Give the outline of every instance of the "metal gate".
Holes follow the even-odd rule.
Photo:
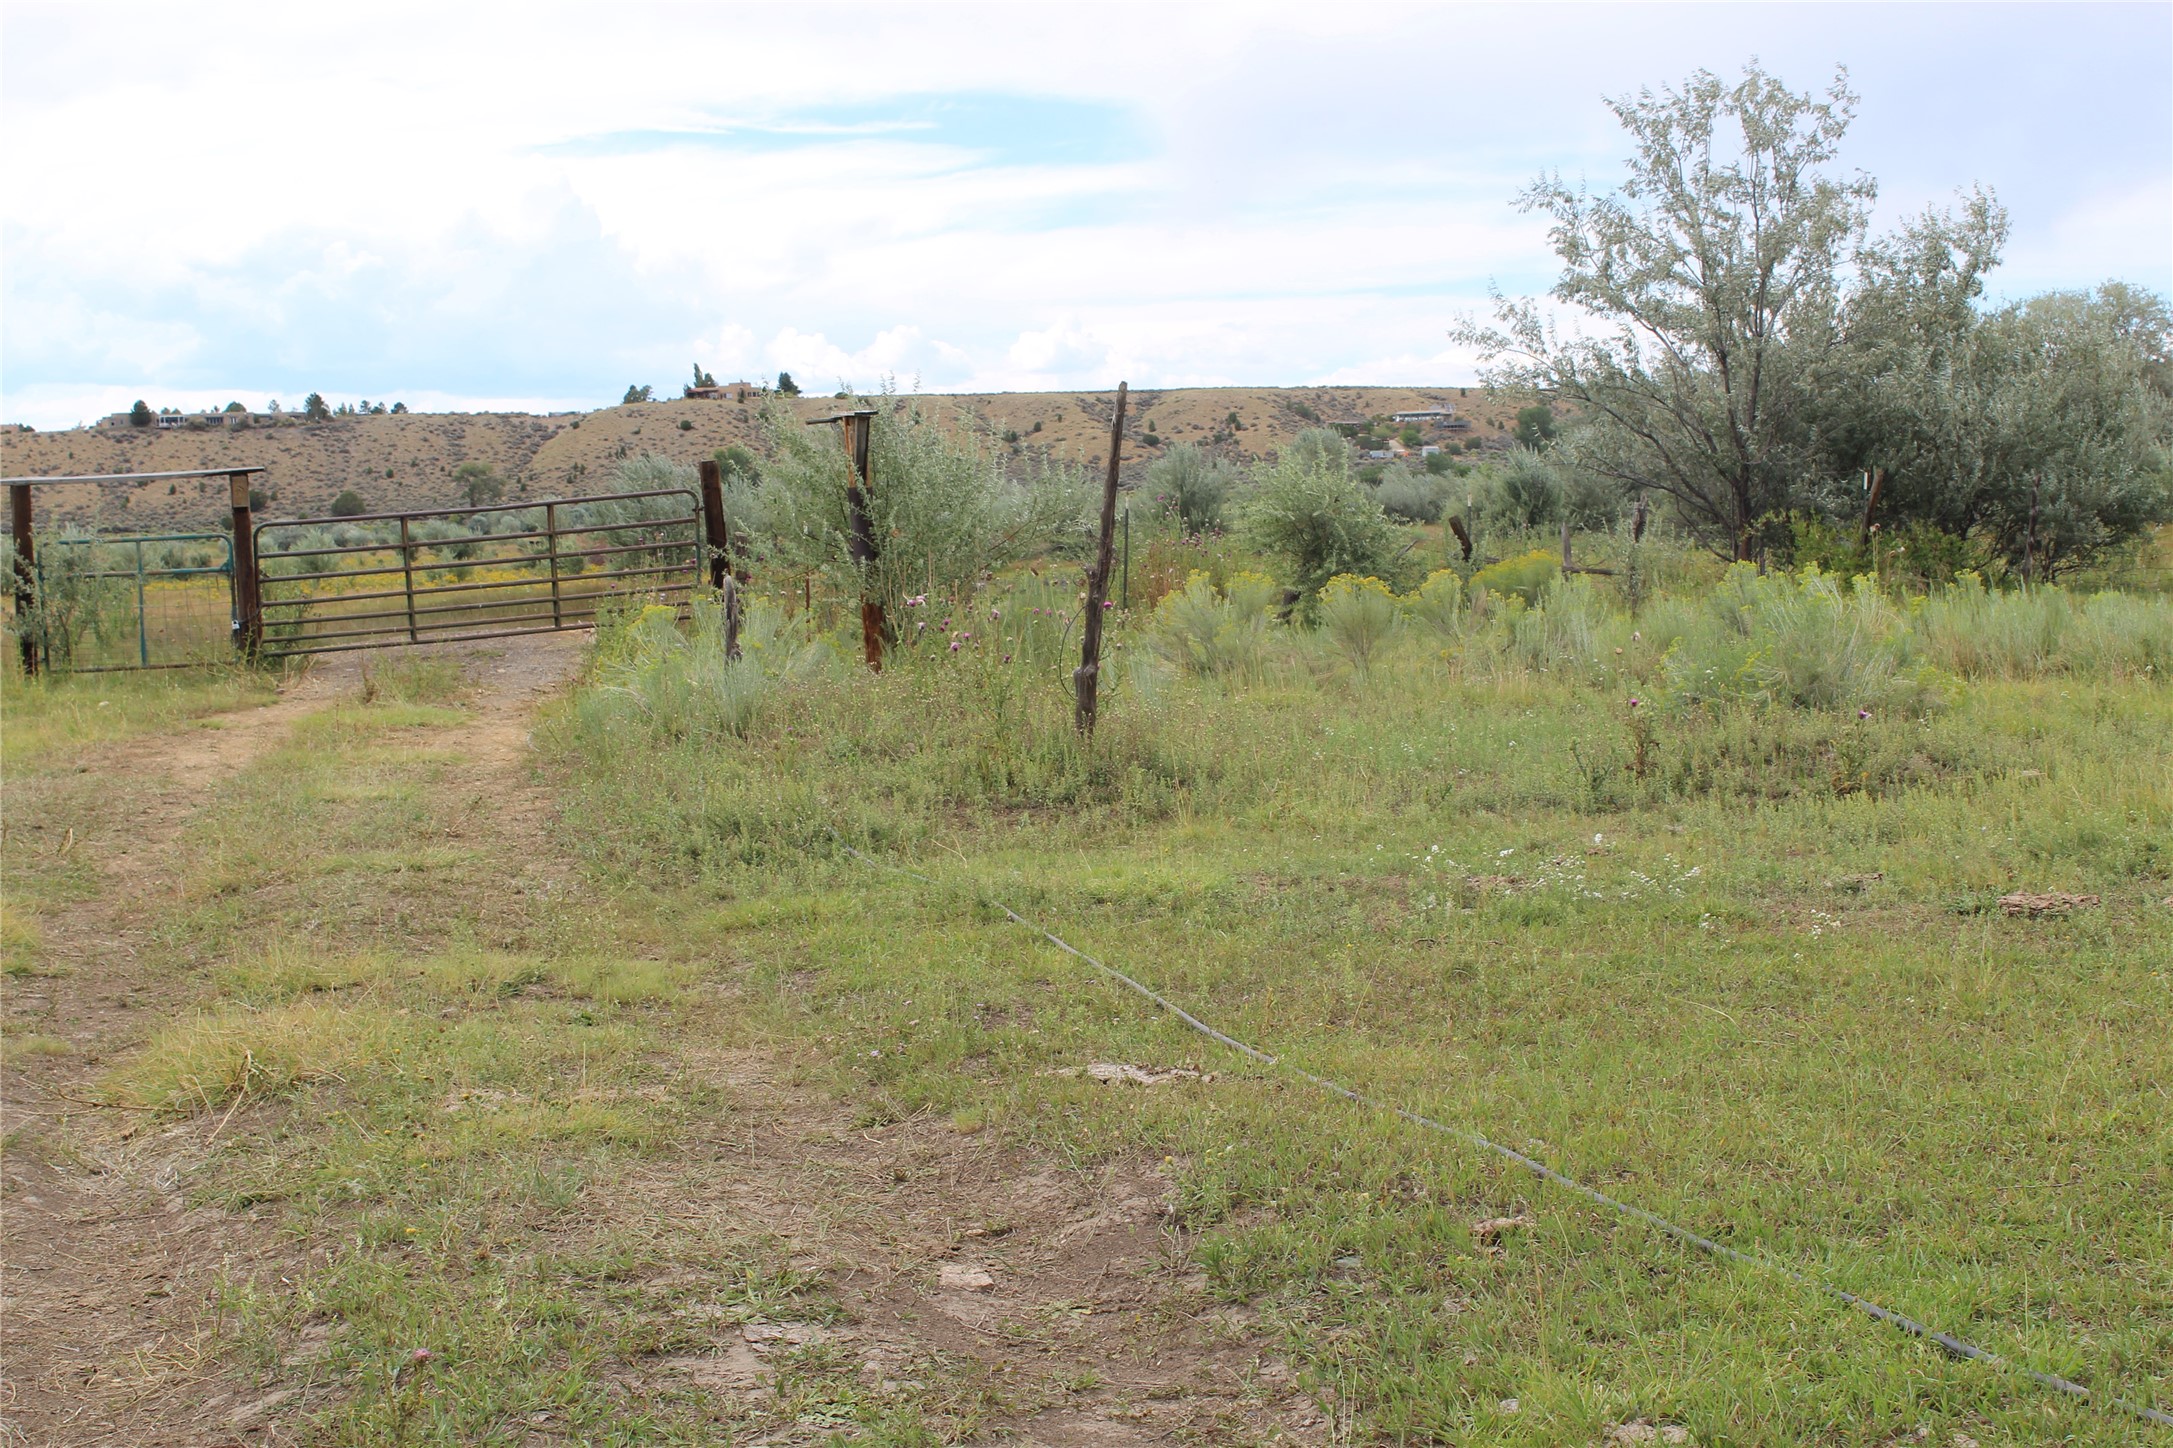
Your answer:
[[[30,569],[41,615],[29,640],[43,666],[59,672],[81,673],[185,667],[231,658],[233,650],[231,596],[233,553],[231,538],[221,533],[193,532],[132,535],[71,534],[46,538]]]
[[[272,658],[419,643],[485,639],[592,626],[600,609],[614,599],[686,600],[703,581],[706,556],[703,518],[695,492],[664,489],[451,509],[262,522],[253,527],[249,586],[239,601],[244,631],[260,656]]]

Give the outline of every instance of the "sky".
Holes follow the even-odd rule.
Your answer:
[[[2000,298],[2121,279],[2173,294],[2173,5],[1604,5],[1130,4],[803,6],[468,3],[451,5],[0,4],[0,420],[66,428],[146,399],[155,407],[400,399],[416,410],[583,409],[614,403],[635,382],[674,396],[698,363],[724,382],[791,371],[803,386],[971,391],[1300,384],[1462,385],[1478,370],[1448,331],[1489,297],[1544,292],[1556,275],[1543,224],[1513,199],[1541,171],[1611,188],[1627,150],[1604,100],[1757,61],[1799,90],[1822,89],[1842,65],[1862,100],[1841,163],[1878,178],[1881,227],[1985,184],[2013,213]]]

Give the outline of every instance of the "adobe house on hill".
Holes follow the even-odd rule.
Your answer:
[[[729,400],[744,402],[759,390],[756,384],[742,380],[727,384],[717,385],[689,386],[683,389],[684,397],[692,399]]]

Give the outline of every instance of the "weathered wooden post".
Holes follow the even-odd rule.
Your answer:
[[[1074,676],[1076,692],[1075,727],[1084,736],[1091,737],[1096,722],[1098,705],[1098,678],[1107,587],[1112,569],[1122,435],[1129,383],[1120,382],[1113,413],[1110,449],[1102,503],[1097,554],[1087,578],[1086,616],[1082,633],[1082,662]]]
[[[1867,477],[1866,490],[1866,501],[1860,525],[1857,546],[1860,552],[1867,548],[1875,510],[1882,496],[1886,475],[1884,467],[1875,467]]]
[[[863,409],[809,421],[810,427],[839,422],[851,474],[847,490],[849,558],[866,573],[880,557],[867,504],[871,487],[870,455],[873,409]],[[871,671],[881,672],[887,628],[882,602],[864,595],[861,604],[864,657]]]
[[[35,676],[38,668],[37,641],[29,620],[36,607],[35,554],[31,484],[25,481],[9,484],[14,558],[13,593],[21,661],[26,676]]]
[[[712,589],[720,596],[725,614],[725,646],[727,659],[739,659],[740,600],[738,582],[729,566],[730,537],[724,510],[721,465],[714,459],[700,461],[698,467],[705,539],[709,560],[709,578]]]
[[[251,472],[237,471],[229,474],[232,530],[232,590],[237,645],[246,658],[255,659],[262,645],[262,619],[249,487]]]

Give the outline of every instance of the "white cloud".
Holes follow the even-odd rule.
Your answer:
[[[694,360],[721,376],[792,370],[810,387],[897,378],[956,388],[1333,380],[1462,382],[1471,370],[1443,333],[1496,280],[1511,291],[1539,291],[1552,273],[1543,227],[1507,200],[1539,168],[1607,178],[1622,146],[1598,98],[1758,55],[1805,86],[1846,58],[1866,96],[1859,164],[1887,179],[1891,205],[1986,179],[2015,207],[2012,287],[2082,285],[2116,274],[2173,290],[2166,16],[2154,10],[1865,10],[1839,31],[1827,9],[1169,6],[1108,26],[1069,7],[900,7],[856,16],[847,50],[831,17],[789,8],[391,5],[369,12],[230,4],[191,8],[189,30],[238,43],[114,46],[115,27],[158,28],[165,9],[11,4],[0,18],[0,109],[10,180],[0,198],[0,416],[63,425],[86,400],[118,393],[164,401],[245,393],[610,401],[634,379],[672,388]],[[2068,86],[2020,126],[2007,96]],[[1545,71],[1518,60],[1544,35]]]

